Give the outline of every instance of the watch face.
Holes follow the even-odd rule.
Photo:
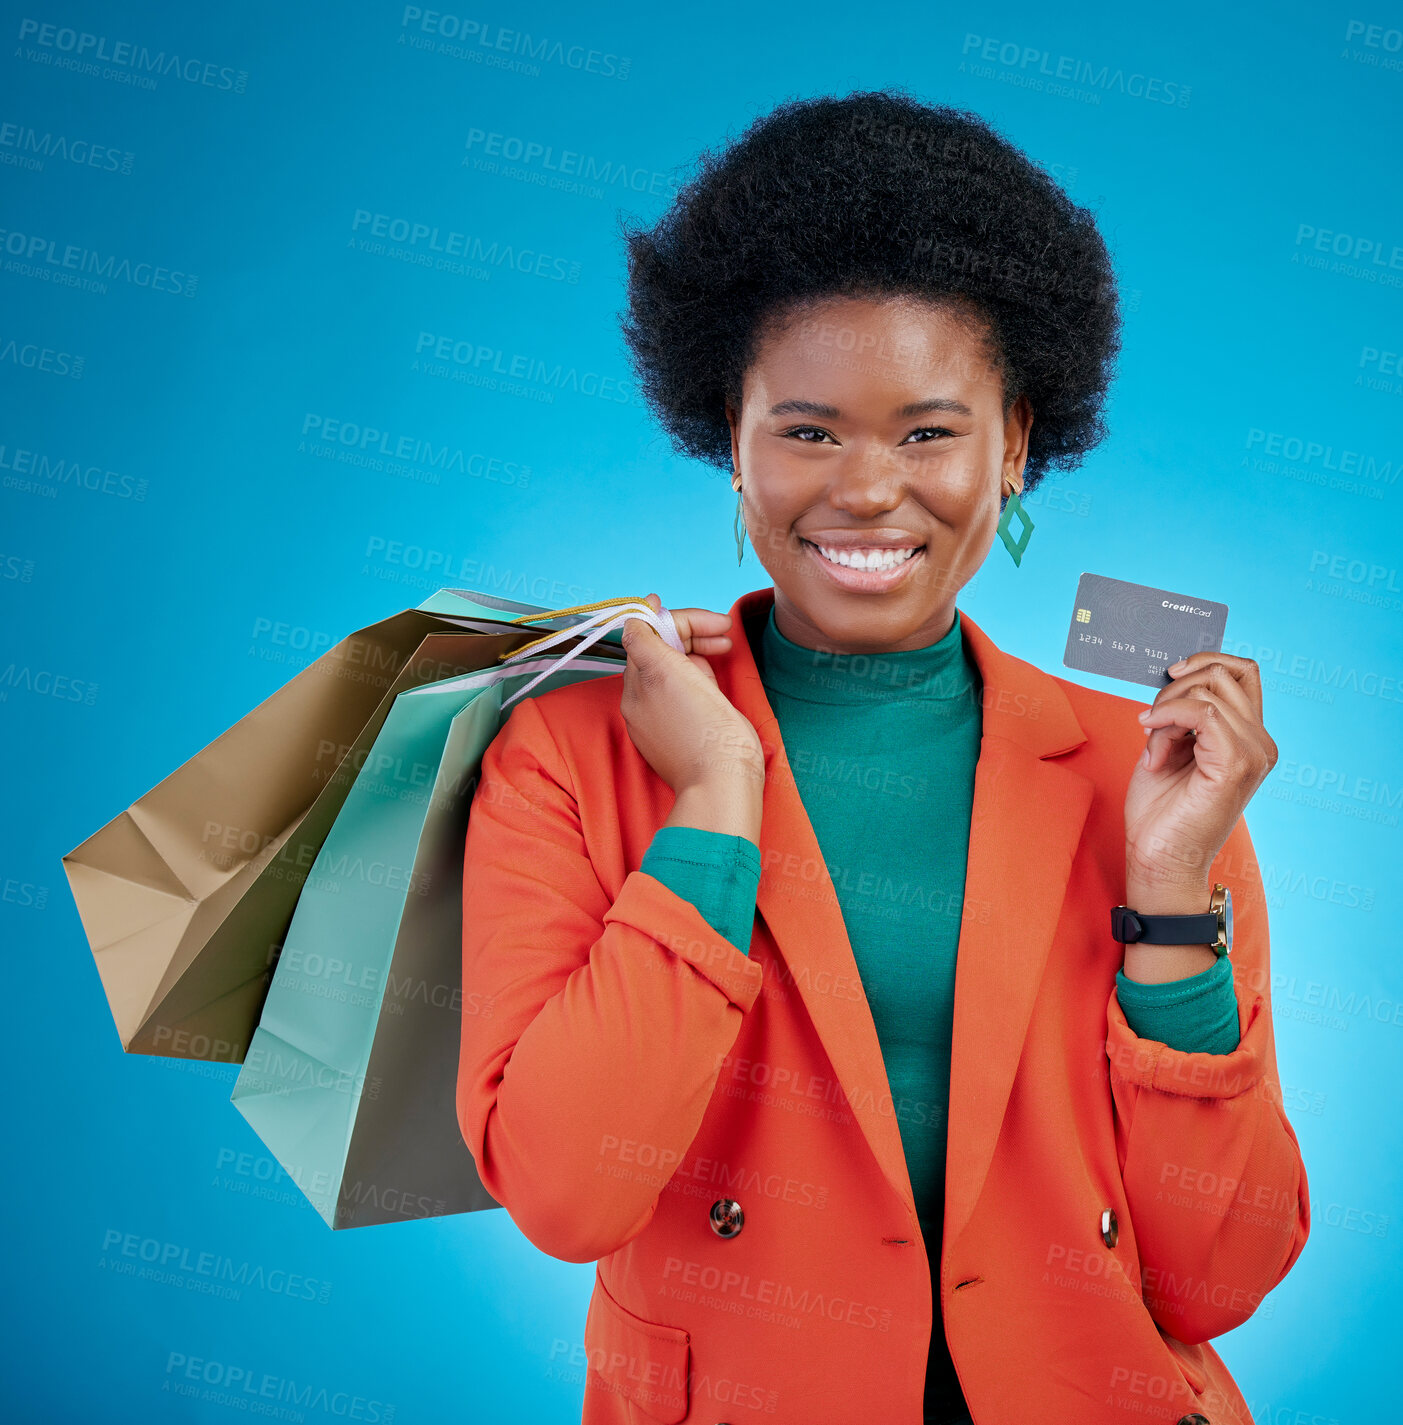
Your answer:
[[[1224,899],[1224,929],[1227,946],[1230,950],[1232,944],[1233,924],[1232,897],[1230,889],[1225,888]]]

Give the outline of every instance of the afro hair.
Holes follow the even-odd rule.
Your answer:
[[[1004,384],[1004,408],[1025,393],[1034,411],[1023,489],[1032,490],[1046,470],[1073,468],[1106,434],[1102,410],[1120,345],[1120,316],[1112,262],[1090,211],[1074,204],[1050,176],[973,112],[925,104],[899,89],[787,101],[756,121],[731,146],[699,158],[699,169],[651,229],[625,217],[621,225],[628,258],[627,308],[619,320],[644,397],[678,452],[729,469],[731,450],[725,405],[739,406],[743,377],[768,326],[813,302],[837,296],[914,296],[979,315]]]

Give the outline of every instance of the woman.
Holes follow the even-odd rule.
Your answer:
[[[1003,652],[954,602],[992,548],[1003,502],[1096,444],[1120,331],[1111,264],[1090,215],[978,118],[886,91],[784,104],[703,168],[654,230],[631,230],[627,336],[649,400],[679,450],[729,467],[750,541],[773,582],[719,611],[673,610],[685,654],[638,618],[625,625],[626,672],[523,700],[487,753],[466,846],[464,987],[493,1010],[464,1018],[458,1118],[484,1183],[537,1247],[565,1261],[599,1262],[586,1327],[585,1425],[626,1422],[1173,1422],[1251,1425],[1246,1403],[1208,1339],[1243,1322],[1299,1256],[1309,1227],[1306,1175],[1281,1103],[1272,1037],[1266,907],[1242,810],[1276,759],[1251,659],[1195,652],[1148,707],[1055,677]],[[1110,908],[1201,917],[1224,884],[1239,908],[1229,959],[1195,923],[1182,944],[1121,943],[1109,933]]]

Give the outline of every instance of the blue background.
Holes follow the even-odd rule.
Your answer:
[[[333,1234],[272,1164],[227,1098],[235,1069],[123,1055],[58,859],[293,675],[319,647],[454,583],[550,606],[657,589],[665,603],[727,608],[740,592],[769,582],[752,554],[736,569],[726,477],[672,456],[637,397],[614,319],[623,297],[619,211],[653,218],[692,159],[786,97],[895,84],[985,114],[1097,213],[1123,282],[1127,328],[1108,441],[1076,472],[1048,479],[1029,503],[1037,531],[1020,570],[997,544],[960,603],[1003,647],[1052,671],[1148,700],[1151,691],[1067,673],[1060,663],[1077,579],[1084,569],[1228,603],[1227,650],[1260,660],[1279,763],[1248,811],[1269,897],[1280,1076],[1310,1174],[1315,1228],[1302,1259],[1253,1320],[1218,1343],[1260,1422],[1375,1422],[1393,1411],[1399,1263],[1399,918],[1401,503],[1403,197],[1396,181],[1403,37],[1379,5],[1182,6],[1139,22],[1104,4],[1069,20],[1038,4],[749,6],[744,13],[497,3],[458,14],[560,45],[564,60],[524,61],[468,41],[449,53],[393,5],[4,6],[0,126],[0,718],[12,786],[0,865],[10,1143],[6,1414],[22,1421],[228,1420],[239,1412],[205,1387],[178,1394],[180,1356],[358,1396],[367,1420],[578,1420],[580,1333],[594,1269],[539,1254],[501,1211]],[[303,1274],[318,1299],[247,1289],[238,1303],[123,1275],[112,1232]],[[499,262],[460,274],[367,250],[363,211],[546,255],[537,273]],[[487,168],[476,130],[585,154],[627,176],[580,192],[553,187],[543,162]],[[44,22],[198,61],[148,88],[100,60],[86,73]],[[44,279],[35,241],[168,268],[167,291],[118,278],[93,291]],[[461,448],[470,474],[394,471],[328,433],[327,422]],[[1060,58],[1159,79],[1168,104],[1096,83],[1053,85]],[[486,353],[481,365],[423,363],[424,333]],[[25,475],[26,451],[73,463],[83,480]],[[516,360],[562,370],[515,383],[480,379]],[[96,165],[55,155],[58,140],[95,146]],[[353,1418],[341,1397],[304,1418]]]

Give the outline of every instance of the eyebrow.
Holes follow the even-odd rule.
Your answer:
[[[972,417],[973,411],[962,402],[949,398],[934,397],[901,407],[895,414],[899,418],[911,417],[931,412],[943,412]],[[772,416],[790,413],[815,415],[829,419],[837,419],[841,414],[838,408],[825,403],[798,399],[792,399],[776,403],[768,413]]]

